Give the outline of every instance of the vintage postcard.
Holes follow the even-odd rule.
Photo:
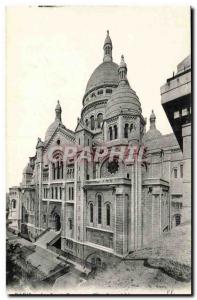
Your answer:
[[[192,12],[190,6],[7,6],[6,11],[6,128],[7,162],[6,227],[6,277],[7,293],[11,295],[24,294],[70,294],[75,295],[88,294],[147,295],[154,294],[163,295],[192,294],[191,224],[192,190],[191,162],[192,158],[192,92],[191,87],[192,61],[191,48]]]

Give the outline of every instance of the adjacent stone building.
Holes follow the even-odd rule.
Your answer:
[[[35,157],[30,157],[28,163],[23,172],[23,179],[20,187],[21,213],[21,235],[33,241],[39,240],[39,236],[45,236],[46,245],[52,242],[50,232],[54,233],[53,238],[60,237],[58,247],[76,258],[98,264],[107,263],[111,258],[126,256],[129,252],[145,247],[160,236],[164,232],[181,223],[184,188],[184,158],[179,144],[174,134],[163,135],[156,127],[156,117],[153,111],[150,116],[150,129],[146,132],[146,120],[143,116],[140,101],[136,93],[131,87],[127,78],[128,69],[123,56],[119,65],[113,62],[112,51],[113,47],[108,31],[103,47],[104,53],[103,62],[95,69],[88,81],[82,102],[83,106],[75,131],[69,130],[63,123],[61,116],[62,109],[58,100],[55,110],[55,119],[47,129],[44,141],[38,138]]]

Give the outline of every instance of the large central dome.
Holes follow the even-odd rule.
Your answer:
[[[104,44],[103,48],[104,52],[103,62],[95,69],[87,83],[86,89],[84,97],[85,97],[91,92],[94,90],[104,86],[113,87],[113,86],[117,87],[118,85],[118,66],[117,64],[113,62],[112,53],[113,46],[112,43],[111,39],[109,35],[109,31],[107,31],[107,35]]]
[[[111,61],[107,62],[104,62],[99,65],[94,71],[91,76],[87,84],[86,89],[86,93],[91,90],[96,88],[100,86],[107,85],[118,85],[119,78],[118,77],[118,65],[115,63]]]

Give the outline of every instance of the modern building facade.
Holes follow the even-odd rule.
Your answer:
[[[192,108],[191,70],[191,57],[189,54],[177,67],[177,72],[171,78],[167,79],[167,82],[161,88],[161,95],[162,105],[164,109],[183,154],[183,164],[182,168],[183,176],[183,211],[182,215],[185,220],[191,220],[191,151],[192,147],[191,138]]]
[[[20,187],[16,186],[12,186],[14,187],[9,188],[9,212],[8,216],[9,226],[14,232],[19,233],[21,229],[21,191]]]
[[[112,52],[113,48],[108,31],[103,47],[104,53],[103,62],[95,69],[88,81],[82,103],[81,118],[77,120],[76,131],[69,130],[63,123],[61,116],[62,109],[58,100],[55,110],[55,119],[47,129],[44,140],[38,139],[35,156],[30,158],[28,163],[23,172],[23,179],[20,186],[21,214],[21,235],[33,241],[38,240],[40,235],[47,235],[49,231],[56,232],[60,237],[62,250],[84,261],[108,262],[109,257],[124,257],[130,252],[147,246],[160,236],[164,232],[181,223],[184,188],[184,157],[179,144],[174,134],[162,135],[156,127],[156,117],[153,111],[150,116],[150,128],[146,133],[146,120],[143,116],[140,101],[136,93],[131,87],[127,78],[128,69],[123,56],[119,65],[113,62]]]

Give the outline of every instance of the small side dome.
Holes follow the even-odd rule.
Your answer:
[[[47,142],[51,137],[55,131],[59,126],[65,128],[65,127],[62,122],[61,118],[61,114],[62,110],[58,99],[57,104],[55,109],[55,113],[56,115],[55,120],[48,128],[45,135],[45,142]]]
[[[45,135],[45,141],[48,141],[51,137],[55,131],[58,127],[59,126],[61,125],[61,122],[57,120],[55,120],[48,128]]]
[[[160,131],[156,128],[156,117],[154,111],[152,110],[150,117],[150,128],[147,132],[144,137],[144,140],[147,141],[152,139],[156,139],[161,137],[162,135]]]
[[[29,162],[24,169],[23,172],[23,174],[33,174],[33,170],[30,165]]]
[[[134,90],[132,90],[127,79],[127,66],[124,60],[124,56],[122,54],[121,58],[121,62],[118,69],[119,75],[119,83],[118,87],[114,90],[111,96],[106,105],[105,118],[109,118],[114,116],[118,114],[120,114],[120,112],[127,113],[137,114],[141,114],[141,105],[139,99]]]
[[[145,135],[145,141],[148,141],[149,140],[158,138],[162,136],[161,132],[157,129],[156,128],[152,130],[150,128],[148,131]]]

